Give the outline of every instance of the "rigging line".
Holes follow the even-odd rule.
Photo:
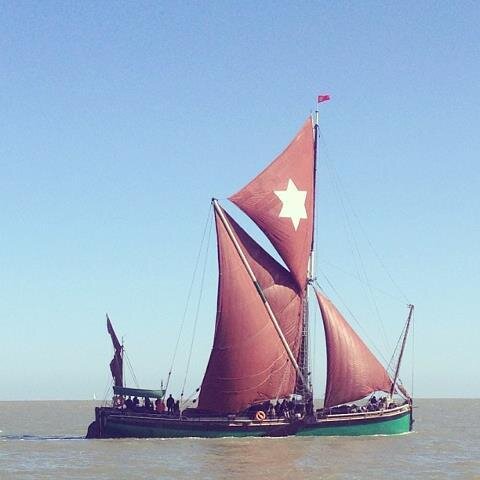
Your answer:
[[[371,346],[375,349],[377,353],[382,359],[387,364],[387,360],[383,354],[378,348],[369,336],[366,330],[353,313],[350,309],[347,304],[334,286],[327,277],[324,272],[320,271],[323,276],[332,289],[338,297],[352,318],[363,332],[365,337],[369,342]],[[319,283],[315,282],[318,287],[323,291],[323,290]]]
[[[387,367],[387,370],[393,368],[394,361],[397,355],[398,350],[402,340],[404,333],[406,329],[406,324],[404,324],[401,331],[396,343],[392,354]]]
[[[112,388],[113,384],[113,379],[112,377],[108,383],[103,396],[103,404],[104,406],[107,405],[107,396],[110,389]]]
[[[191,341],[190,346],[188,357],[186,370],[181,392],[181,398],[183,398],[184,391],[188,375],[191,359],[196,332],[201,302],[203,297],[204,286],[205,280],[205,276],[207,265],[208,256],[213,222],[211,222],[209,227],[204,261],[202,275],[201,274],[200,290],[198,298]]]
[[[334,163],[330,158],[324,137],[321,134],[320,138],[325,148],[325,156],[328,161],[324,162],[331,171],[327,169],[332,179],[333,177],[333,183],[338,195],[342,209],[346,228],[350,236],[350,240],[353,244],[360,266],[360,270],[364,277],[367,288],[367,297],[372,304],[376,315],[379,321],[383,338],[384,344],[388,352],[390,349],[385,327],[372,289],[371,283],[367,274],[364,262],[358,246],[358,243],[352,227],[346,206],[346,202],[353,212],[351,201],[350,202],[337,171]]]
[[[359,254],[355,255],[354,247],[356,247],[355,238],[351,225],[348,218],[348,215],[341,189],[339,183],[338,175],[333,167],[333,162],[330,157],[325,139],[320,130],[319,137],[323,145],[325,154],[324,155],[325,160],[324,163],[328,175],[330,180],[329,182],[333,187],[342,210],[342,217],[344,226],[351,251],[354,263],[358,276],[361,276],[358,261]]]
[[[349,197],[345,193],[345,198],[348,203],[352,213],[356,220],[364,237],[368,244],[371,250],[377,259],[380,265],[383,269],[389,278],[392,284],[397,290],[407,304],[410,303],[407,296],[403,290],[399,285],[394,279],[390,271],[387,267],[385,263],[382,259],[370,238],[367,234],[367,232],[361,221],[360,217],[357,213],[352,202]],[[344,191],[345,190],[339,177],[339,183]],[[324,138],[322,136],[322,139],[326,147],[326,143]],[[328,158],[328,149],[326,148],[327,154]]]
[[[387,372],[390,377],[394,378],[395,374],[395,360],[399,357],[400,353],[399,351],[398,351],[401,344],[402,339],[406,329],[406,324],[405,324],[398,339],[396,344],[392,355],[386,367]],[[403,385],[403,384],[399,376],[397,378],[397,384]]]
[[[395,346],[394,350],[387,366],[387,371],[393,369],[394,361],[396,357],[398,350],[399,347],[406,327],[404,326]]]
[[[133,367],[130,360],[128,355],[125,349],[124,350],[124,355],[127,361],[127,364],[129,368],[131,374],[135,385],[138,389],[139,387],[139,383],[133,369]]]
[[[360,283],[364,284],[364,282],[361,278],[339,266],[334,264],[326,259],[322,259],[322,263],[330,266],[336,269],[345,275],[346,275]],[[404,299],[398,296],[392,294],[384,290],[377,287],[372,287],[373,289],[382,294],[394,300],[404,303]]]
[[[278,402],[278,400],[280,397],[280,392],[282,391],[284,383],[286,382],[286,379],[287,373],[289,369],[288,368],[284,368],[281,381],[277,390],[277,393],[275,398]]]
[[[354,233],[349,219],[344,197],[342,194],[342,189],[340,188],[339,177],[334,168],[333,163],[328,153],[328,149],[323,134],[320,138],[324,146],[325,154],[325,167],[330,180],[330,183],[333,187],[341,208],[344,228],[346,232],[346,237],[348,240],[354,264],[358,277],[362,276],[361,268],[362,266],[360,262],[361,258]],[[369,298],[367,289],[365,289],[365,296]]]
[[[213,205],[209,204],[208,214],[205,223],[204,228],[200,245],[198,252],[192,277],[188,291],[186,302],[182,317],[181,324],[175,345],[171,363],[166,383],[165,389],[165,393],[167,392],[176,357],[178,350],[180,339],[183,332],[184,327],[192,293],[200,261],[202,251],[203,251],[206,234],[209,226],[211,227],[213,217],[211,214],[212,206]]]

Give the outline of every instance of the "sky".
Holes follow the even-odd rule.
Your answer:
[[[401,375],[408,388],[419,397],[480,397],[477,352],[480,345],[478,302],[480,279],[480,165],[480,45],[478,41],[479,2],[126,2],[0,1],[0,400],[109,398],[111,343],[106,331],[105,314],[109,314],[141,386],[156,389],[167,376],[176,350],[170,387],[176,397],[184,386],[185,398],[200,385],[212,343],[215,317],[217,278],[214,233],[211,229],[210,198],[215,197],[264,245],[269,245],[226,197],[240,189],[283,150],[312,111],[318,94],[329,93],[332,100],[321,105],[318,171],[316,252],[318,281],[359,332],[371,347],[388,361],[406,319],[408,302],[415,304],[415,319]],[[319,313],[312,310],[311,334],[315,393],[321,398],[325,383],[324,341]],[[197,257],[199,264],[190,294]]]

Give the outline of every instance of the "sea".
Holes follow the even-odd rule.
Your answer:
[[[138,439],[88,440],[84,439],[88,424],[93,420],[95,401],[48,401],[0,402],[0,480],[46,479],[67,480],[84,479],[125,480],[148,479],[246,479],[331,480],[350,479],[480,479],[480,399],[420,399],[416,401],[414,431],[408,434],[392,436],[352,437],[225,438],[221,439]]]

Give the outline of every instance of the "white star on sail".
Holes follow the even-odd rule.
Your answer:
[[[282,208],[278,217],[285,218],[290,218],[296,232],[301,219],[307,219],[307,214],[305,206],[307,191],[302,191],[298,190],[294,182],[289,178],[286,190],[282,191],[274,191],[275,195],[278,196],[282,203]]]

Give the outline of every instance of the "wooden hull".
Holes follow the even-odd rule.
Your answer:
[[[127,412],[109,408],[96,408],[96,420],[91,425],[87,434],[87,438],[123,438],[127,437],[142,438],[185,438],[189,437],[212,438],[235,437],[273,437],[294,435],[299,436],[349,436],[372,435],[390,435],[407,433],[413,429],[412,409],[410,405],[404,405],[394,409],[381,411],[338,415],[330,415],[310,422],[301,420],[294,422],[289,422],[281,420],[272,420],[258,421],[247,419],[237,419],[231,420],[225,417],[191,418],[181,418],[151,413]]]
[[[181,438],[192,437],[211,438],[234,437],[274,437],[292,435],[296,433],[297,424],[279,420],[256,421],[247,419],[240,419],[230,420],[226,417],[190,418],[181,418],[151,413],[123,412],[109,408],[96,408],[96,421],[89,428],[86,438],[122,438],[126,437],[145,438]]]
[[[373,435],[390,435],[407,433],[412,430],[413,421],[412,414],[412,407],[408,404],[394,409],[381,411],[339,415],[332,415],[319,419],[312,423],[303,423],[296,434],[298,436],[350,436]]]

